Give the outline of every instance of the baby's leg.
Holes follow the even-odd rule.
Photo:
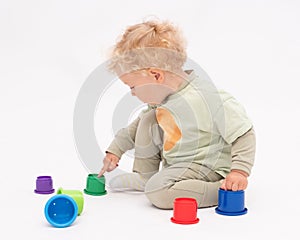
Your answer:
[[[144,174],[143,175],[135,172],[131,173],[126,173],[118,175],[112,178],[109,183],[110,188],[115,191],[128,191],[126,190],[133,191],[144,191],[145,185],[148,180],[151,176],[148,176]]]
[[[166,209],[172,209],[173,205],[174,199],[180,197],[188,197],[196,199],[199,207],[209,207],[217,205],[218,199],[218,190],[221,185],[220,181],[223,177],[211,171],[207,168],[193,163],[188,164],[186,163],[178,163],[162,170],[150,178],[145,187],[145,193],[153,205],[159,208]]]
[[[127,173],[119,175],[110,180],[110,188],[117,190],[131,190],[144,191],[145,184],[151,176],[158,172],[160,165],[161,157],[160,153],[161,153],[162,140],[161,136],[162,132],[156,121],[155,110],[151,110],[143,115],[140,120],[137,130],[135,138],[135,157],[133,167],[133,173]]]

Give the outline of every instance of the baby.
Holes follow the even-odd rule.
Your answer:
[[[160,21],[156,20],[144,22],[128,27],[113,49],[109,69],[118,75],[122,82],[130,88],[132,94],[148,105],[147,109],[141,112],[139,116],[127,127],[119,130],[106,152],[102,167],[98,176],[115,169],[122,156],[126,151],[134,149],[134,157],[133,172],[119,175],[110,181],[110,186],[114,189],[127,189],[143,191],[154,206],[163,209],[172,209],[174,199],[180,197],[188,197],[196,199],[199,208],[218,205],[218,188],[234,191],[246,189],[253,164],[255,155],[255,133],[251,122],[242,106],[227,92],[215,89],[211,84],[196,73],[195,69],[182,69],[187,60],[186,44],[181,32],[175,25],[167,21]]]

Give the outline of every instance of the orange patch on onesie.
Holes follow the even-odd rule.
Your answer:
[[[157,108],[156,113],[156,117],[159,124],[162,129],[163,129],[164,133],[164,150],[167,151],[171,150],[181,138],[182,134],[170,112],[163,108]]]

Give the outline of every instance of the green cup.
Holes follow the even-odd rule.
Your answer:
[[[78,209],[78,214],[79,216],[82,212],[84,203],[83,193],[79,190],[67,190],[60,188],[57,190],[57,194],[64,194],[69,196],[73,198],[75,201],[77,205]]]
[[[89,174],[87,178],[86,187],[84,190],[84,193],[89,194],[87,195],[100,196],[104,195],[108,192],[105,189],[105,178],[106,177],[102,176],[98,178],[97,175],[99,174]]]

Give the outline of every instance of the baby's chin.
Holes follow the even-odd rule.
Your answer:
[[[148,86],[148,87],[143,89],[142,87],[136,90],[136,95],[141,101],[150,105],[159,105],[171,94],[175,92],[170,88],[159,86]]]
[[[152,103],[145,103],[152,107],[155,107],[161,104],[161,102],[159,103],[154,103],[150,102]]]
[[[151,106],[156,106],[162,104],[162,103],[166,97],[165,95],[165,97],[155,98],[147,99],[143,98],[139,98],[139,100],[140,100],[146,104],[150,105]]]

